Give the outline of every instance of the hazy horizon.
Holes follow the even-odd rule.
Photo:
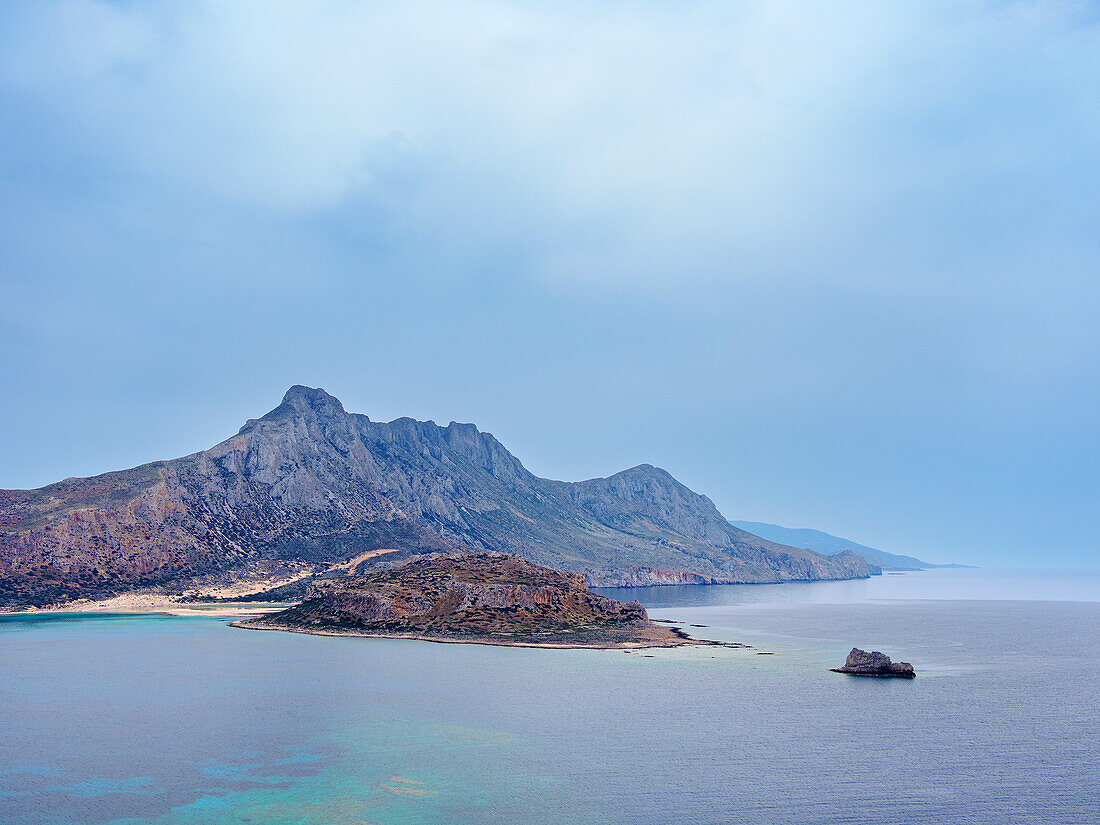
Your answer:
[[[292,383],[320,386],[371,419],[466,420],[493,434],[536,475],[567,480],[606,476],[639,463],[655,464],[713,500],[725,517],[822,530],[887,552],[988,567],[1100,567],[1100,426],[1100,277],[1100,112],[1100,16],[1090,4],[1021,2],[929,3],[910,8],[849,1],[828,8],[779,2],[591,3],[157,3],[7,2],[0,14],[0,375],[0,488],[29,488],[205,450],[274,407]]]

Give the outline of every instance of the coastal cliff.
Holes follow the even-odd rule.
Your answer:
[[[435,641],[558,647],[618,647],[673,646],[692,642],[676,630],[653,624],[640,602],[623,603],[592,593],[581,575],[549,570],[512,555],[490,554],[463,554],[418,558],[395,568],[367,575],[319,581],[311,586],[303,603],[283,611],[234,624],[239,627],[326,634],[380,636]]]
[[[109,596],[142,588],[201,593],[254,582],[253,590],[326,575],[374,570],[423,553],[480,550],[515,553],[544,566],[582,574],[589,584],[610,586],[679,583],[753,583],[867,577],[876,569],[851,552],[828,556],[767,541],[729,525],[709,499],[688,489],[664,470],[644,464],[602,479],[566,483],[535,477],[491,435],[470,424],[441,425],[404,418],[384,423],[346,412],[339,401],[322,390],[294,386],[275,409],[208,451],[89,478],[68,479],[37,490],[0,490],[0,606],[15,607]]]

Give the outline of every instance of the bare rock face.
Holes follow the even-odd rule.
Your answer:
[[[513,555],[483,553],[422,557],[386,571],[316,582],[300,605],[239,624],[243,627],[357,635],[380,635],[446,641],[610,647],[648,645],[670,646],[685,643],[685,637],[674,630],[652,624],[640,602],[622,603],[590,592],[583,576],[550,570]]]
[[[731,526],[706,497],[695,493],[658,468],[643,464],[607,478],[571,483],[535,477],[491,435],[469,424],[438,425],[405,418],[386,423],[346,412],[339,401],[322,390],[295,385],[277,408],[211,449],[185,457],[85,479],[70,479],[36,490],[0,490],[0,606],[46,604],[81,597],[101,597],[141,587],[187,589],[199,578],[232,583],[276,567],[321,574],[357,558],[373,559],[355,566],[360,571],[425,553],[470,549],[514,553],[547,567],[579,573],[593,586],[696,582],[769,582],[867,577],[876,570],[852,553],[829,556],[772,543]]]
[[[844,673],[860,676],[915,678],[915,672],[913,667],[910,663],[902,662],[893,662],[889,656],[877,651],[867,652],[854,647],[848,655],[844,667],[832,669],[833,672]]]

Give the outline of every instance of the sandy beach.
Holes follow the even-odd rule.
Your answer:
[[[132,593],[101,600],[79,600],[43,607],[0,611],[7,614],[84,613],[102,613],[139,614],[158,613],[176,616],[199,616],[245,618],[287,608],[292,603],[261,602],[218,602],[214,603],[184,602],[162,594],[144,593]]]

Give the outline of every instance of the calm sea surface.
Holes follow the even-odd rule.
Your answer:
[[[0,823],[72,823],[433,823],[654,823],[1100,823],[1100,577],[937,570],[854,582],[764,586],[678,587],[605,591],[618,598],[639,598],[656,618],[680,619],[695,634],[754,645],[752,650],[692,648],[652,652],[560,651],[321,637],[237,630],[211,618],[68,616],[0,619]],[[914,663],[919,675],[912,681],[859,679],[831,673],[853,645],[878,649]]]

